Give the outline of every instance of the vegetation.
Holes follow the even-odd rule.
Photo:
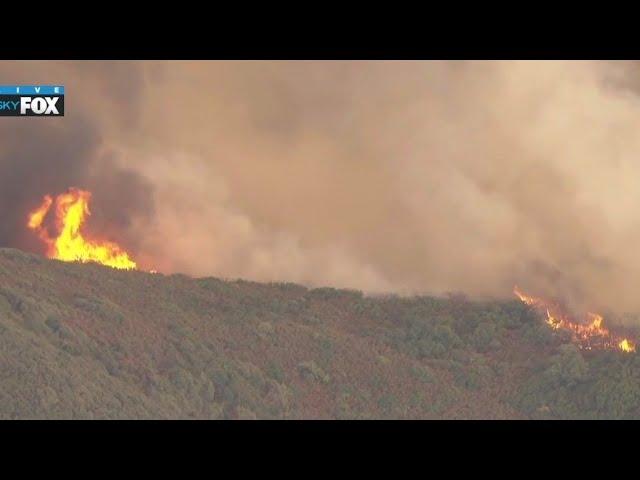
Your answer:
[[[0,249],[0,418],[200,418],[223,419],[357,418],[640,418],[640,355],[615,352],[582,352],[563,335],[552,331],[521,302],[473,302],[461,297],[367,297],[358,292],[328,288],[312,289],[290,284],[272,284],[120,271],[94,265],[80,265],[48,260],[11,249]]]

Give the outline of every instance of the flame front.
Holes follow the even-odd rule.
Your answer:
[[[546,316],[546,323],[555,330],[563,330],[571,333],[572,340],[578,344],[580,348],[588,350],[597,349],[616,349],[625,352],[635,352],[636,347],[634,342],[626,338],[615,335],[604,326],[604,320],[602,316],[591,312],[587,313],[587,321],[582,323],[574,321],[563,309],[560,304],[526,294],[515,285],[514,293],[520,300]]]
[[[36,232],[46,245],[48,257],[64,261],[93,262],[119,269],[136,269],[136,264],[130,257],[128,253],[115,243],[108,241],[89,240],[81,233],[81,228],[86,219],[90,215],[89,204],[91,197],[91,193],[87,191],[78,189],[70,189],[68,192],[57,196],[55,200],[55,208],[57,236],[51,237],[47,229],[43,227],[43,222],[54,202],[51,196],[47,195],[43,198],[42,204],[29,214],[27,227]]]

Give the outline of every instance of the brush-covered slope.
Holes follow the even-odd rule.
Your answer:
[[[640,417],[640,355],[605,352],[586,355],[549,329],[519,302],[475,303],[462,298],[398,297],[367,297],[357,292],[326,288],[310,289],[291,284],[267,284],[119,271],[100,266],[64,263],[10,249],[0,249],[0,418],[540,418],[611,418]]]

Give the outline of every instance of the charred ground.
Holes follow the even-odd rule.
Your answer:
[[[510,418],[640,418],[640,355],[615,352],[581,352],[562,333],[554,332],[519,301],[479,303],[459,297],[366,297],[359,292],[327,288],[311,289],[292,284],[266,284],[210,278],[194,279],[179,275],[167,276],[49,260],[13,249],[0,249],[0,418]]]

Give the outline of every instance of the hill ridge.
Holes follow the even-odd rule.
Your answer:
[[[637,355],[626,356],[609,352],[588,356],[549,329],[521,302],[474,302],[461,298],[367,296],[351,289],[310,288],[290,283],[264,283],[116,270],[92,264],[66,263],[3,247],[0,251],[0,418],[181,418],[278,419],[301,418],[630,418],[640,415],[640,363]]]

